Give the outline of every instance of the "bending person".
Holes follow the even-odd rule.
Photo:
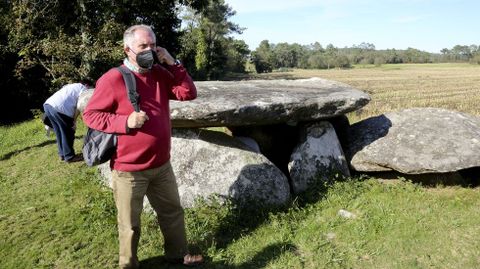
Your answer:
[[[52,126],[56,136],[56,140],[58,148],[59,159],[66,162],[74,162],[83,160],[82,156],[76,156],[73,146],[76,127],[76,120],[79,114],[77,107],[77,103],[80,93],[88,88],[87,83],[72,83],[64,86],[45,101],[43,105],[45,115],[49,120]]]

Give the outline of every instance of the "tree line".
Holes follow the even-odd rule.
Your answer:
[[[318,43],[307,45],[282,43],[272,44],[265,40],[252,52],[243,40],[233,38],[231,34],[241,34],[244,29],[229,20],[236,12],[222,0],[159,0],[155,1],[141,0],[122,1],[98,0],[1,0],[0,5],[0,85],[3,103],[0,107],[0,125],[32,117],[31,109],[39,109],[46,98],[66,83],[97,79],[109,69],[120,64],[123,58],[122,41],[124,30],[134,24],[150,24],[156,33],[157,45],[164,47],[175,57],[181,60],[195,80],[215,80],[224,78],[232,73],[244,73],[247,61],[253,63],[257,72],[268,72],[281,68],[348,68],[355,64],[454,62],[469,62],[480,63],[479,47],[475,45],[467,46],[458,45],[450,49],[443,49],[439,55],[411,48],[404,50],[376,50],[374,44],[364,43],[347,48],[338,48],[331,44],[324,47]]]
[[[342,68],[349,68],[353,65],[362,64],[373,64],[377,65],[386,64],[409,63],[431,63],[454,62],[468,62],[476,64],[480,64],[480,46],[476,45],[464,46],[466,45],[457,45],[450,49],[445,48],[441,50],[441,53],[431,53],[412,48],[404,50],[389,49],[385,50],[376,50],[374,45],[370,43],[362,43],[351,47],[339,48],[331,44],[324,47],[318,42],[309,45],[305,45],[284,43],[272,44],[267,40],[263,40],[260,44],[251,54],[251,60],[255,68],[258,73],[270,72],[275,69],[286,68],[319,69]]]

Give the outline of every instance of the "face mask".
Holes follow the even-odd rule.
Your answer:
[[[154,51],[150,49],[151,50],[146,50],[139,53],[138,54],[131,50],[135,55],[136,53],[136,61],[138,65],[142,68],[147,69],[151,69],[152,65],[153,67],[154,60],[156,56]]]

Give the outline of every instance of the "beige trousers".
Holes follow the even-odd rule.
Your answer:
[[[112,181],[114,197],[117,209],[117,215],[119,238],[119,262],[120,268],[138,268],[139,264],[137,252],[140,235],[140,217],[143,207],[143,201],[145,194],[156,213],[159,225],[164,238],[165,259],[175,259],[182,258],[187,252],[187,247],[183,208],[181,206],[175,177],[170,162],[167,163],[157,168],[133,172],[112,171]]]

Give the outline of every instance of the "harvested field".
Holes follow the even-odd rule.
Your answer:
[[[276,72],[268,74],[261,74],[255,77],[264,79],[281,78],[291,79],[298,78],[320,77],[345,83],[371,94],[372,100],[366,107],[350,116],[354,121],[381,114],[385,112],[414,107],[436,107],[454,110],[480,116],[480,65],[462,64],[396,64],[394,65],[384,65],[379,67],[369,66],[356,66],[351,69],[340,70],[336,69],[326,70],[307,70],[295,69],[288,72]]]

